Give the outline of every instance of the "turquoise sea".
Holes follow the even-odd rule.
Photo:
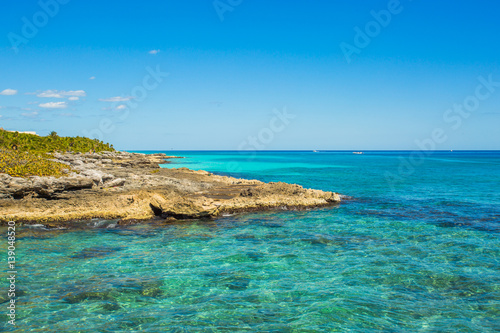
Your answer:
[[[491,151],[475,152],[460,151],[427,153],[370,151],[363,154],[348,152],[191,152],[165,151],[170,155],[185,156],[164,167],[185,167],[244,178],[295,183],[308,187],[339,192],[345,196],[343,204],[328,208],[298,211],[284,210],[227,216],[214,220],[184,221],[168,225],[148,224],[120,227],[113,221],[89,221],[89,230],[47,230],[40,226],[18,228],[16,286],[22,293],[17,299],[17,324],[14,329],[5,324],[6,303],[2,303],[1,331],[29,332],[382,332],[499,332],[500,325],[500,152]],[[3,236],[1,263],[5,277],[7,239]],[[8,284],[3,277],[1,286],[6,292]]]

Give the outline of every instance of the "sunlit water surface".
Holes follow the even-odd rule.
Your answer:
[[[247,155],[236,152],[166,152],[186,157],[164,167],[186,167],[239,177],[296,183],[309,187],[337,191],[348,196],[341,206],[305,211],[278,211],[227,216],[214,220],[187,221],[164,225],[156,223],[121,227],[114,221],[91,221],[87,230],[46,230],[40,227],[18,227],[17,258],[18,279],[16,284],[21,293],[17,300],[17,325],[14,329],[2,321],[1,329],[22,332],[114,332],[118,331],[169,332],[321,332],[344,331],[494,332],[500,330],[500,185],[500,153],[442,152],[411,162],[409,152],[368,152],[362,155],[343,152],[269,152]],[[5,238],[0,247],[4,254],[8,243]],[[2,303],[2,319],[8,303]],[[7,269],[5,254],[1,263]]]

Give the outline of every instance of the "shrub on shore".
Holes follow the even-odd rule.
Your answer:
[[[18,177],[41,176],[60,176],[64,175],[65,169],[70,169],[67,165],[50,160],[53,158],[52,154],[56,152],[84,153],[91,152],[115,151],[112,145],[103,142],[96,139],[91,139],[83,137],[60,137],[53,131],[46,137],[30,134],[6,131],[0,128],[0,173],[5,173],[11,176]]]
[[[40,136],[31,134],[14,132],[0,130],[0,149],[4,149],[22,151],[27,151],[33,153],[42,153],[65,152],[78,153],[110,151],[114,151],[113,146],[108,143],[105,143],[96,139],[92,139],[83,137],[59,137],[56,132],[52,132],[47,136]]]
[[[60,176],[64,175],[64,169],[70,168],[67,165],[47,159],[48,155],[46,157],[25,151],[5,150],[0,150],[0,173],[5,173],[11,176],[16,177],[43,176]]]

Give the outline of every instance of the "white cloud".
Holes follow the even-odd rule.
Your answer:
[[[29,113],[22,113],[21,115],[25,117],[32,118],[33,118],[37,117],[39,113],[36,111]]]
[[[155,50],[151,50],[147,53],[154,55],[158,54],[160,51],[159,49],[153,49]]]
[[[122,102],[131,100],[133,97],[130,96],[126,97],[116,96],[118,97],[112,97],[104,99],[99,99],[99,101],[106,102]]]
[[[93,80],[97,77],[93,76],[92,76],[88,79],[91,80]]]
[[[46,90],[38,94],[37,93],[37,97],[48,98],[58,98],[77,97],[84,97],[86,96],[86,92],[82,90],[70,91],[47,90]]]
[[[75,101],[79,100],[79,97],[73,96],[71,97],[69,97],[68,100],[71,101]]]
[[[39,104],[39,107],[45,108],[58,109],[67,108],[67,103],[65,102],[47,102],[49,103],[45,103]]]
[[[124,110],[129,108],[126,105],[122,104],[120,104],[120,105],[108,107],[105,107],[101,108],[101,110],[106,111],[111,111]]]
[[[64,95],[67,96],[86,97],[86,92],[82,90],[77,90],[75,91],[70,91],[64,92]]]
[[[37,94],[37,97],[48,98],[64,98],[62,95],[55,90],[48,90],[41,93]]]
[[[1,90],[0,95],[15,95],[19,92],[17,90],[11,89],[6,89],[2,91]]]

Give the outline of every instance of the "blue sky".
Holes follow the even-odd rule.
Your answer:
[[[8,130],[33,131],[45,136],[54,129],[61,135],[95,136],[122,149],[383,149],[417,149],[421,146],[438,149],[500,149],[500,22],[498,1],[455,1],[441,2],[421,0],[361,1],[271,1],[267,0],[145,1],[43,0],[39,1],[7,1],[0,15],[0,126]]]

